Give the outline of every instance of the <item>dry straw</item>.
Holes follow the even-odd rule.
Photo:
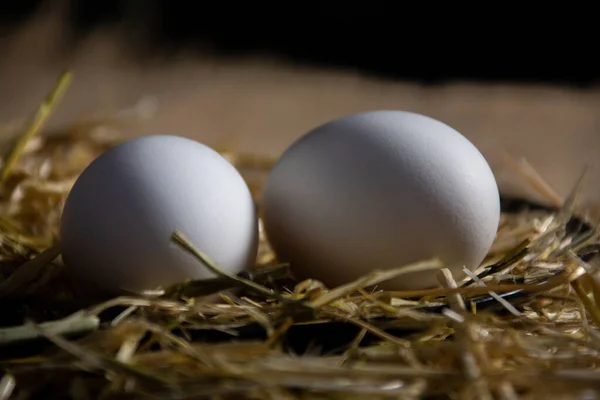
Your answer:
[[[436,259],[372,274],[339,288],[327,288],[317,281],[294,282],[285,264],[278,264],[263,237],[256,270],[235,277],[224,272],[180,232],[173,233],[173,241],[218,275],[212,280],[187,282],[149,292],[99,302],[76,296],[62,268],[57,242],[61,208],[74,179],[92,159],[118,142],[96,129],[128,122],[111,120],[88,122],[48,135],[36,135],[71,78],[68,72],[4,158],[0,196],[0,367],[0,399],[299,399],[594,399],[600,386],[600,306],[600,279],[597,268],[598,234],[594,221],[574,218],[580,181],[569,198],[562,200],[527,164],[515,163],[516,171],[558,207],[551,209],[529,207],[516,212],[507,201],[497,239],[484,265],[459,283]],[[415,269],[439,273],[440,289],[385,293],[376,289],[378,283]],[[224,152],[246,177],[257,198],[265,175],[273,161]],[[222,301],[213,301],[218,292]]]

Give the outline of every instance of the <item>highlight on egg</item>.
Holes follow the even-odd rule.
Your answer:
[[[170,240],[175,229],[183,232],[193,244],[215,261],[225,271],[236,274],[255,264],[258,245],[258,220],[255,204],[247,184],[234,166],[213,149],[190,139],[171,135],[150,135],[126,141],[107,151],[91,163],[77,179],[65,203],[61,224],[61,251],[68,273],[83,287],[109,294],[117,293],[123,290],[139,292],[193,279],[212,278],[216,275]]]
[[[456,277],[464,277],[463,268],[476,269],[488,253],[497,232],[500,215],[499,190],[490,166],[476,147],[455,129],[430,117],[411,112],[382,110],[364,112],[336,119],[314,129],[299,139],[285,151],[269,174],[263,197],[264,229],[271,245],[281,261],[290,262],[293,272],[299,279],[310,278],[319,280],[331,287],[350,282],[376,270],[388,269],[432,258],[440,258]],[[429,288],[437,286],[436,271],[407,274],[383,283],[380,288],[395,290]]]

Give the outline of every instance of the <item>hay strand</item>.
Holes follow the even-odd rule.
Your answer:
[[[72,79],[72,72],[67,69],[59,78],[52,90],[41,104],[36,112],[28,122],[23,131],[19,136],[14,146],[4,160],[0,174],[0,180],[5,181],[12,172],[15,165],[21,157],[28,143],[41,129],[46,121],[51,115],[54,109],[68,88]]]

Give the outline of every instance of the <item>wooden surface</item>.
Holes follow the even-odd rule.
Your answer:
[[[473,141],[489,160],[503,191],[523,193],[523,187],[513,171],[507,167],[504,156],[525,157],[561,195],[568,193],[587,163],[592,166],[583,193],[583,202],[600,202],[600,169],[594,165],[600,157],[600,92],[549,87],[459,84],[424,88],[410,83],[380,81],[349,73],[307,69],[260,60],[233,62],[194,59],[183,56],[177,61],[139,65],[134,64],[109,33],[102,33],[90,39],[77,53],[67,57],[60,52],[59,28],[50,18],[43,21],[34,21],[19,34],[0,42],[0,121],[4,136],[10,134],[37,105],[65,66],[72,65],[76,73],[74,82],[50,124],[54,129],[85,115],[105,113],[142,104],[154,109],[153,116],[128,130],[128,134],[169,133],[192,137],[214,146],[227,146],[243,151],[277,156],[298,137],[313,127],[335,117],[370,109],[401,109],[423,113],[448,123]]]

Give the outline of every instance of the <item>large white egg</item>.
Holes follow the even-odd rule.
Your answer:
[[[107,292],[148,290],[187,280],[215,277],[213,273],[170,241],[173,231],[180,230],[202,251],[206,253],[228,272],[238,273],[255,262],[258,243],[258,223],[255,205],[248,187],[236,168],[214,150],[190,139],[167,135],[153,135],[129,140],[107,151],[91,163],[78,178],[67,199],[63,213],[61,231],[62,256],[69,272],[77,280]]]
[[[322,125],[302,137],[283,154],[270,173],[264,193],[264,226],[269,240],[280,260],[289,262],[297,278],[316,278],[331,286],[346,283],[378,269],[383,270],[439,256],[458,278],[463,276],[463,265],[472,270],[480,265],[490,248],[498,228],[500,212],[499,192],[495,178],[487,162],[475,146],[450,126],[426,116],[404,111],[371,111],[348,116]],[[421,272],[402,276],[379,286],[393,290],[428,288],[437,286],[436,272]]]

